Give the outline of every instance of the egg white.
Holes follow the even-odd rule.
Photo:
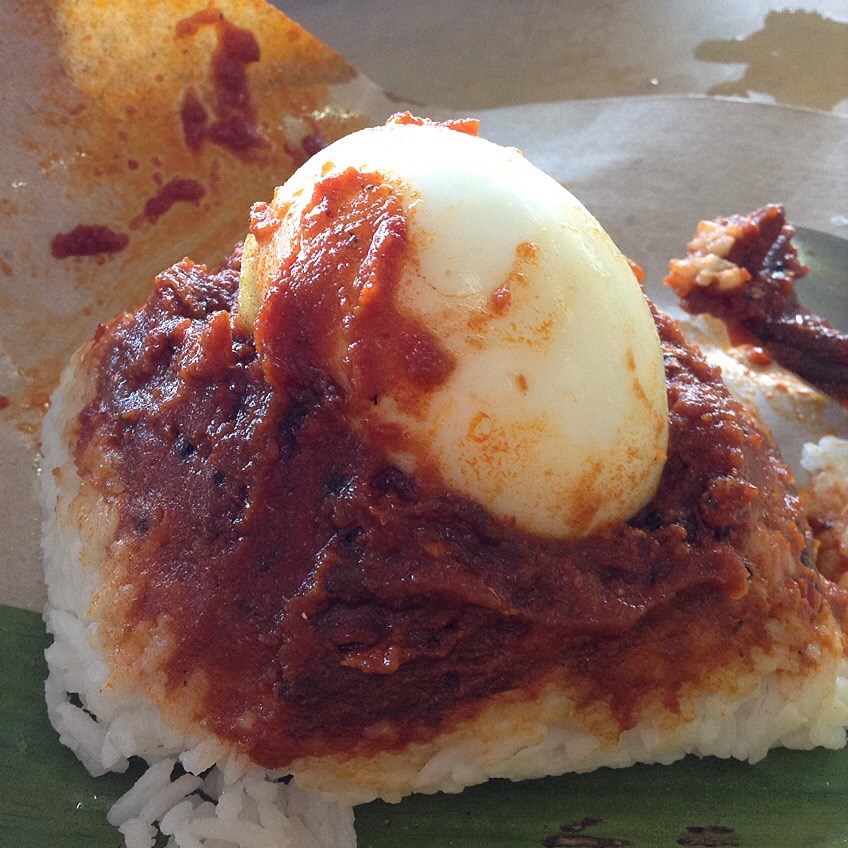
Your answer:
[[[348,135],[314,156],[275,192],[274,205],[283,221],[272,241],[258,247],[255,269],[260,290],[268,286],[290,251],[304,209],[317,181],[350,168],[381,175],[400,194],[409,222],[410,252],[397,293],[398,308],[421,319],[457,359],[453,373],[410,413],[390,395],[381,398],[375,412],[385,421],[400,424],[423,450],[448,487],[480,503],[488,512],[529,532],[556,538],[582,536],[603,524],[632,517],[654,494],[665,462],[668,434],[666,387],[659,338],[647,304],[630,267],[603,228],[566,189],[528,162],[519,151],[441,127],[392,124]],[[492,305],[495,291],[509,289],[509,303],[501,314]],[[414,474],[416,456],[397,454],[393,460]]]

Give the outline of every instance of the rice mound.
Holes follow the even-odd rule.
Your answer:
[[[609,716],[600,716],[599,726],[587,727],[567,689],[552,681],[535,699],[499,698],[456,732],[442,735],[425,745],[411,745],[401,751],[346,759],[323,757],[297,761],[292,767],[300,785],[335,794],[355,804],[378,797],[394,803],[410,792],[457,792],[492,778],[519,780],[591,771],[604,767],[625,767],[639,763],[668,765],[690,754],[758,762],[774,747],[809,750],[820,746],[835,750],[845,746],[848,721],[848,664],[838,655],[823,656],[818,672],[806,677],[787,672],[793,658],[787,653],[759,657],[755,672],[727,668],[713,690],[683,700],[685,718],[660,708],[629,730],[618,735]]]
[[[394,802],[410,792],[454,792],[496,776],[514,780],[642,763],[670,763],[688,754],[758,761],[773,747],[838,749],[845,745],[848,720],[848,665],[835,642],[807,645],[806,654],[815,672],[805,672],[790,638],[792,622],[773,621],[776,648],[769,653],[751,651],[750,664],[720,667],[697,691],[681,692],[679,713],[657,704],[632,728],[621,734],[604,704],[578,710],[566,681],[553,678],[533,697],[514,691],[493,697],[477,715],[427,743],[372,755],[304,757],[290,766],[296,781],[280,783],[280,775],[259,768],[200,730],[182,734],[167,725],[160,710],[146,696],[121,688],[111,677],[97,642],[98,625],[87,613],[100,586],[99,565],[113,539],[114,521],[102,499],[87,490],[77,475],[68,447],[73,440],[72,426],[89,384],[83,349],[67,369],[44,424],[41,498],[45,515],[43,540],[49,601],[45,619],[55,641],[46,653],[50,671],[46,687],[49,716],[60,737],[94,774],[127,769],[129,756],[142,756],[151,767],[109,813],[109,820],[120,828],[130,848],[151,848],[157,828],[177,848],[266,848],[310,846],[340,848],[355,845],[352,809],[341,806],[381,798]],[[825,439],[816,449],[832,451]]]
[[[48,674],[45,689],[49,717],[62,742],[73,751],[93,776],[127,770],[130,757],[141,757],[149,766],[128,792],[111,807],[107,819],[122,832],[128,848],[152,848],[159,833],[167,837],[167,848],[354,848],[353,809],[321,793],[305,790],[278,774],[261,769],[230,752],[211,738],[177,732],[167,725],[160,710],[146,696],[116,689],[97,643],[98,624],[88,616],[89,605],[100,584],[97,552],[106,550],[113,526],[101,503],[91,502],[80,483],[69,450],[74,419],[83,405],[87,386],[83,348],[73,359],[55,393],[43,425],[40,497],[44,516],[42,541],[48,598],[44,619],[55,641],[46,651]]]

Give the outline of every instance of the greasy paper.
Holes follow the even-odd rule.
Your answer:
[[[43,595],[39,563],[35,460],[40,417],[60,370],[70,353],[93,333],[99,322],[144,300],[157,272],[187,255],[199,262],[217,263],[243,235],[251,202],[266,198],[308,155],[303,139],[311,135],[330,141],[370,122],[372,113],[390,114],[387,101],[338,55],[262,0],[124,0],[23,0],[0,5],[0,175],[0,311],[0,453],[3,457],[0,496],[0,603],[39,608]],[[231,24],[253,33],[260,59],[245,68],[263,144],[245,158],[207,139],[197,151],[188,148],[180,113],[189,89],[213,118],[216,102],[213,61],[220,37],[215,25],[201,26],[194,35],[177,37],[179,22],[207,9],[217,10]],[[126,249],[108,256],[58,259],[51,256],[51,240],[79,225],[105,225],[130,240]],[[204,193],[197,203],[179,202],[153,222],[145,215],[147,203],[175,178],[199,185]]]
[[[71,350],[92,334],[98,322],[142,300],[156,272],[186,255],[211,263],[221,258],[244,231],[251,202],[268,198],[301,160],[303,136],[318,131],[330,140],[405,107],[384,95],[337,56],[283,16],[257,0],[214,4],[234,23],[255,32],[262,58],[247,69],[262,129],[271,142],[263,157],[249,162],[209,143],[197,154],[186,147],[178,114],[184,91],[191,85],[206,99],[215,33],[207,28],[188,44],[173,42],[174,23],[207,5],[205,0],[174,0],[145,4],[62,2],[0,9],[0,95],[5,109],[0,141],[2,241],[0,245],[0,302],[5,320],[0,328],[0,395],[11,401],[0,417],[0,450],[3,456],[0,498],[0,603],[39,608],[42,598],[36,491],[37,420],[59,368]],[[626,254],[647,268],[647,291],[662,306],[676,312],[673,299],[660,285],[669,257],[680,256],[699,218],[750,210],[766,202],[784,202],[794,223],[839,235],[848,200],[848,120],[834,115],[755,104],[688,97],[646,97],[525,105],[479,112],[484,137],[519,148],[535,163],[573,191],[600,220]],[[838,407],[782,373],[755,372],[721,348],[721,330],[700,320],[689,325],[689,334],[705,342],[741,396],[760,405],[790,464],[796,467],[802,441],[829,432],[848,435],[848,416]],[[106,258],[54,259],[50,253],[51,238],[80,224],[108,222],[131,237],[126,250]],[[206,191],[199,204],[179,203],[153,224],[139,213],[160,184],[178,176],[199,180]],[[451,117],[444,109],[415,106],[430,117]]]

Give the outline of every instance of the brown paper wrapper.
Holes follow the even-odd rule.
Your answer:
[[[38,425],[50,391],[71,351],[92,335],[97,323],[143,300],[156,273],[186,255],[199,262],[215,263],[244,235],[250,204],[269,197],[308,153],[308,135],[331,140],[403,108],[356,73],[342,58],[261,0],[222,0],[213,6],[226,20],[255,34],[261,58],[245,67],[259,130],[268,143],[246,158],[207,140],[196,152],[188,147],[179,113],[190,88],[213,117],[216,100],[212,62],[219,39],[216,25],[203,25],[193,37],[176,38],[179,22],[208,7],[203,0],[56,2],[26,2],[0,7],[0,96],[6,108],[0,145],[2,242],[0,246],[0,399],[0,451],[4,457],[0,495],[0,602],[37,609],[43,603],[36,478]],[[848,119],[816,112],[706,98],[648,97],[524,105],[478,112],[484,137],[522,149],[528,158],[571,189],[599,219],[626,254],[648,269],[647,293],[662,306],[676,313],[673,297],[660,284],[668,259],[681,253],[699,218],[749,210],[768,201],[784,202],[794,223],[846,236],[848,173],[844,167]],[[797,469],[802,442],[829,433],[848,435],[848,417],[842,409],[778,369],[752,370],[731,350],[720,329],[697,321],[688,330],[726,370],[728,381],[746,402],[758,404],[790,464]],[[129,237],[125,250],[105,256],[61,259],[51,256],[51,239],[81,224],[103,224]],[[175,177],[198,182],[205,192],[198,202],[179,202],[153,222],[144,215],[146,203]],[[463,113],[416,105],[413,109],[435,119]]]

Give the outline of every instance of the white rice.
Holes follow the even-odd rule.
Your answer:
[[[114,528],[102,503],[88,517],[78,504],[70,507],[80,485],[68,453],[66,423],[82,405],[86,379],[78,364],[67,370],[45,422],[43,440],[44,556],[49,599],[45,619],[55,641],[47,652],[49,670],[46,691],[49,715],[63,742],[75,752],[93,775],[127,769],[129,757],[142,757],[150,767],[109,813],[109,821],[120,829],[129,848],[151,848],[158,832],[167,836],[169,848],[342,848],[355,845],[352,811],[324,792],[353,804],[379,797],[394,801],[411,792],[456,792],[492,777],[519,779],[643,763],[670,763],[690,753],[757,761],[775,746],[805,749],[820,746],[835,749],[845,746],[848,721],[848,665],[836,648],[826,653],[818,643],[807,646],[807,655],[818,665],[815,673],[800,671],[793,649],[754,656],[755,671],[728,670],[710,686],[681,700],[690,721],[659,710],[645,715],[636,727],[620,735],[610,734],[604,715],[589,726],[564,689],[552,684],[531,702],[499,695],[471,721],[429,742],[371,756],[304,758],[291,766],[298,782],[279,783],[278,776],[251,765],[208,736],[178,734],[167,726],[159,709],[146,697],[111,687],[107,667],[97,645],[97,624],[86,613],[100,579],[96,562],[85,562],[91,551],[106,551]],[[842,463],[847,443],[826,439],[806,452],[818,462]],[[779,646],[781,623],[774,622]],[[83,707],[71,701],[74,693]]]
[[[823,747],[836,750],[845,746],[848,721],[848,665],[842,657],[822,656],[821,668],[805,677],[786,670],[790,665],[785,655],[758,658],[757,670],[726,691],[711,691],[697,696],[690,704],[692,719],[687,721],[663,711],[641,719],[635,727],[617,736],[587,729],[578,708],[562,690],[552,685],[535,700],[507,707],[496,703],[466,725],[425,745],[413,745],[400,752],[383,752],[370,762],[358,757],[336,763],[326,758],[296,765],[299,783],[344,797],[353,804],[379,797],[392,803],[409,793],[457,792],[495,777],[514,781],[644,763],[670,764],[690,754],[758,762],[775,746],[803,750]],[[741,681],[741,693],[732,687]]]
[[[801,462],[803,468],[811,474],[824,471],[833,474],[848,484],[848,440],[830,436],[826,436],[816,443],[806,443],[803,448]]]
[[[127,848],[152,848],[158,832],[168,837],[167,848],[353,848],[356,844],[352,809],[321,793],[301,789],[294,782],[282,783],[280,775],[251,766],[214,741],[176,733],[164,721],[160,710],[144,696],[115,690],[109,683],[109,671],[96,645],[97,625],[88,615],[89,603],[100,582],[96,563],[87,562],[82,537],[108,536],[109,527],[97,523],[102,513],[82,521],[69,513],[81,482],[73,472],[65,434],[68,420],[81,408],[86,381],[80,377],[79,357],[66,372],[43,424],[41,498],[44,513],[43,546],[48,597],[44,620],[55,641],[45,652],[49,671],[45,689],[49,717],[62,742],[74,752],[93,776],[127,770],[131,756],[143,759],[149,766],[128,792],[111,807],[107,819],[123,833]]]

